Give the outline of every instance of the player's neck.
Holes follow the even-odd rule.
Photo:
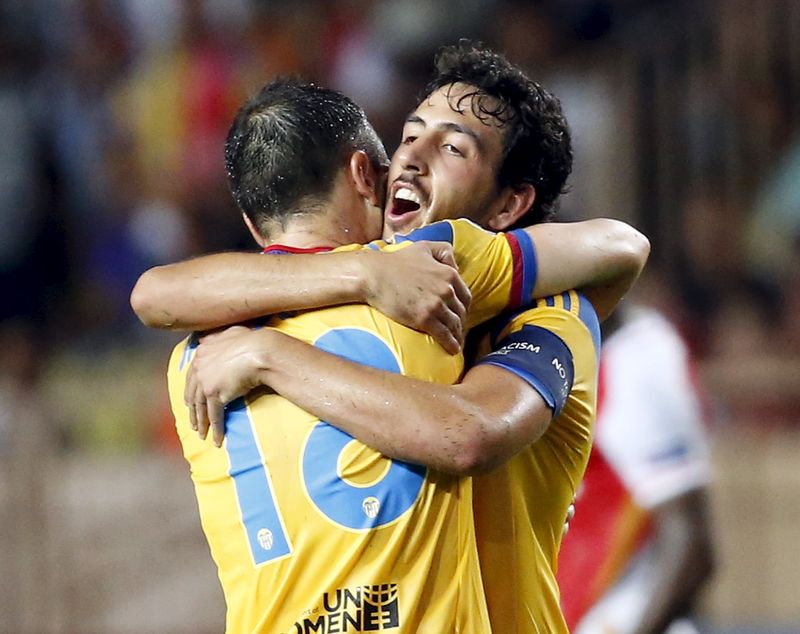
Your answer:
[[[367,211],[364,206],[364,200],[356,194],[343,178],[337,180],[336,186],[324,202],[307,212],[293,215],[280,230],[271,232],[270,242],[298,248],[335,247],[356,243],[364,243],[377,238],[379,229],[375,227],[375,235],[369,235],[368,228]]]
[[[316,213],[304,218],[295,220],[288,224],[282,232],[273,232],[270,237],[269,244],[277,244],[297,248],[310,248],[327,247],[334,248],[355,242],[358,239],[351,235],[350,228],[332,218],[328,217],[333,214]]]

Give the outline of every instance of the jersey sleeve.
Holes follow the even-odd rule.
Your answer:
[[[527,382],[540,394],[556,416],[561,413],[576,380],[585,381],[596,375],[600,343],[599,322],[595,311],[586,298],[573,290],[557,296],[551,296],[538,301],[536,307],[511,314],[499,321],[488,337],[491,350],[476,362],[501,367],[515,374]]]
[[[468,220],[460,219],[438,222],[416,230],[405,236],[397,236],[397,245],[424,240],[448,242],[452,245],[460,274],[472,292],[472,302],[466,327],[471,328],[509,308],[513,309],[528,304],[531,300],[536,281],[537,271],[536,257],[534,245],[528,234],[521,230],[504,233],[494,233],[485,230]]]

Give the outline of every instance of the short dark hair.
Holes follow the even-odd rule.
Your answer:
[[[267,85],[241,107],[232,124],[226,140],[225,159],[229,186],[237,204],[265,237],[275,222],[283,224],[293,214],[320,211],[330,193],[338,172],[352,152],[363,149],[377,169],[388,162],[385,149],[362,109],[343,93],[293,78],[278,78]]]
[[[440,48],[435,57],[435,74],[426,87],[424,95],[418,100],[418,106],[433,92],[456,83],[466,84],[475,88],[459,97],[451,106],[456,111],[462,111],[462,102],[473,97],[472,112],[482,121],[492,118],[505,128],[503,152],[497,174],[498,185],[502,187],[532,184],[537,194],[532,206],[517,224],[522,226],[548,220],[555,215],[557,198],[564,193],[567,179],[571,171],[573,158],[570,131],[559,100],[537,83],[528,78],[521,69],[509,62],[503,55],[468,40],[460,40],[458,44]],[[486,96],[492,97],[500,103],[492,103]]]

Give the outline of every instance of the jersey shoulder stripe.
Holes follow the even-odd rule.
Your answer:
[[[511,309],[529,304],[536,284],[538,269],[534,242],[525,230],[515,230],[502,234],[510,248],[512,258],[513,274],[508,304]],[[415,242],[423,240],[439,241],[455,244],[457,231],[462,239],[473,240],[475,235],[494,235],[467,219],[458,219],[437,222],[415,230],[406,235],[397,236],[396,243]]]
[[[454,241],[454,229],[452,224],[447,221],[440,221],[414,230],[406,235],[399,235],[395,238],[397,243],[405,242],[432,241],[446,242],[452,244]]]
[[[505,234],[514,255],[515,264],[519,262],[519,267],[515,266],[515,276],[510,304],[513,307],[527,305],[532,298],[537,278],[538,267],[534,243],[528,233],[523,230],[514,230]]]
[[[600,323],[596,312],[590,301],[581,293],[573,289],[559,295],[551,296],[536,300],[535,308],[555,308],[562,309],[577,316],[590,332],[596,352],[599,356],[601,342]],[[522,313],[519,311],[512,315],[510,320]]]

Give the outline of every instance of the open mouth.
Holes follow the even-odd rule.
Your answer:
[[[399,217],[419,210],[421,206],[421,200],[418,194],[410,189],[405,187],[400,187],[395,193],[389,210],[389,214],[394,217]]]

